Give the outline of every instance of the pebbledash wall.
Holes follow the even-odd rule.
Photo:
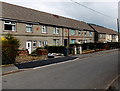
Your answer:
[[[59,45],[68,46],[69,44],[78,43],[84,43],[95,42],[95,29],[87,24],[87,23],[80,21],[56,15],[43,12],[15,5],[6,3],[4,2],[0,2],[2,6],[2,13],[0,17],[0,30],[2,30],[2,32],[0,32],[0,35],[4,36],[9,33],[12,34],[20,40],[20,45],[21,43],[20,49],[28,49],[30,53],[38,47],[42,47],[46,45]]]

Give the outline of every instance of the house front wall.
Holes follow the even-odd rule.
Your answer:
[[[20,40],[20,49],[26,49],[26,42],[30,41],[32,46],[31,46],[32,48],[31,49],[32,51],[36,49],[38,47],[42,47],[45,46],[44,43],[47,42],[46,45],[56,45],[54,44],[54,40],[58,39],[56,40],[58,40],[58,45],[63,45],[62,32],[62,28],[58,28],[59,32],[56,34],[53,32],[55,28],[56,27],[48,26],[47,27],[47,33],[42,33],[42,26],[44,25],[32,25],[32,32],[27,32],[26,29],[26,24],[24,23],[16,23],[16,30],[14,31],[9,30],[7,31],[4,30],[4,21],[0,21],[0,24],[3,26],[0,26],[0,28],[2,31],[1,30],[1,35],[5,36],[5,35],[9,33],[11,34]],[[36,42],[36,46],[33,46],[33,43]],[[40,45],[41,42],[41,46]]]
[[[106,43],[106,34],[100,33],[98,35],[98,42]]]
[[[95,42],[94,41],[94,32],[92,31],[86,31],[82,30],[70,29],[65,28],[64,27],[63,32],[64,39],[69,40],[69,44],[78,43],[78,44],[83,43]],[[68,41],[67,40],[67,42],[68,42]]]
[[[112,42],[118,42],[118,36],[119,35],[115,34],[110,35],[112,36]]]
[[[110,34],[106,34],[106,42],[112,42],[112,35]]]

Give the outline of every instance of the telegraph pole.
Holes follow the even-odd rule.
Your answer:
[[[118,38],[119,48],[120,50],[120,34],[119,23],[119,19],[117,17],[117,22],[118,34]]]

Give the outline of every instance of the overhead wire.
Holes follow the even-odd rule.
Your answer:
[[[92,11],[104,16],[109,18],[116,19],[116,18],[102,13],[98,11],[86,6],[80,3],[73,0],[69,0],[72,1],[74,3],[75,3],[79,5]]]

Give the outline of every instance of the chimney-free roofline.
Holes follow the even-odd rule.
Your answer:
[[[81,29],[69,27],[57,25],[47,24],[39,22],[28,21],[15,19],[8,18],[0,17],[0,20],[5,21],[11,21],[21,23],[29,23],[37,25],[43,25],[57,27],[64,28],[78,30],[86,31],[90,31],[94,32],[94,31],[86,29]]]

